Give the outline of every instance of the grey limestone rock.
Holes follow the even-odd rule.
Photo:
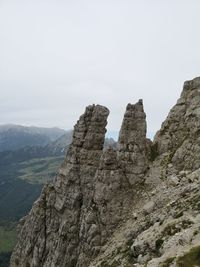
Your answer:
[[[120,135],[119,142],[119,149],[110,148],[103,150],[104,141],[106,130],[107,119],[109,112],[107,108],[99,105],[94,105],[87,107],[85,112],[80,118],[74,128],[73,139],[64,161],[54,182],[46,186],[21,227],[18,242],[11,258],[11,267],[41,267],[67,267],[75,267],[88,266],[91,260],[100,252],[101,248],[112,234],[120,223],[126,216],[132,203],[133,197],[133,191],[130,185],[139,180],[144,173],[146,166],[146,144],[146,126],[145,115],[141,101],[135,105],[128,105]],[[126,161],[126,150],[130,159],[128,167],[124,168]]]
[[[107,108],[97,105],[86,107],[85,113],[80,118],[74,128],[73,140],[65,160],[60,169],[54,183],[46,186],[43,190],[42,194],[38,201],[35,203],[22,228],[19,237],[19,241],[16,247],[11,260],[11,266],[36,266],[67,266],[78,266],[79,258],[83,250],[86,255],[93,255],[95,249],[89,240],[82,239],[83,232],[82,225],[84,218],[92,197],[94,184],[94,178],[103,150],[104,138],[106,131],[107,117],[109,113]]]
[[[171,162],[179,170],[191,170],[196,169],[200,167],[199,155],[200,151],[200,85],[200,79],[199,77],[189,81],[185,82],[181,96],[177,102],[177,103],[171,110],[166,120],[162,125],[161,130],[157,133],[155,137],[154,144],[158,150],[158,154],[168,154],[168,163]]]
[[[120,164],[122,168],[126,174],[131,185],[141,181],[145,174],[148,166],[148,151],[149,143],[146,137],[147,126],[146,123],[146,115],[143,108],[143,101],[139,99],[139,102],[134,105],[128,104],[126,110],[122,124],[119,136],[118,145],[118,153]]]
[[[173,266],[193,248],[192,253],[200,251],[200,218],[199,214],[200,200],[200,156],[200,77],[185,83],[180,99],[170,112],[161,129],[156,135],[153,143],[146,138],[146,116],[141,99],[136,105],[128,104],[121,127],[118,143],[116,147],[103,148],[109,111],[105,107],[98,105],[89,106],[74,127],[73,139],[64,161],[58,172],[54,182],[45,186],[39,199],[35,202],[31,211],[20,223],[18,242],[12,255],[10,267],[86,267],[125,266],[152,267]]]

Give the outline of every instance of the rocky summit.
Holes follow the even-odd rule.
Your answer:
[[[18,242],[12,255],[10,267],[133,267],[191,267],[200,266],[200,121],[200,78],[196,78],[190,81],[185,82],[182,94],[176,105],[171,110],[168,116],[152,142],[146,138],[146,118],[142,100],[135,104],[128,104],[121,127],[117,148],[109,147],[104,148],[107,119],[109,112],[108,108],[98,105],[88,106],[74,128],[72,143],[54,181],[45,186],[40,197],[34,204],[29,214],[21,220],[18,229]]]

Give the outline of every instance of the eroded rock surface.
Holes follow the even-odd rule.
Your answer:
[[[162,125],[161,130],[157,134],[154,142],[158,149],[158,153],[161,154],[167,153],[171,162],[176,165],[177,170],[188,169],[196,169],[200,167],[200,162],[199,158],[200,148],[199,144],[200,140],[200,78],[198,77],[193,80],[185,82],[183,90],[180,98],[175,106],[171,110],[166,120]]]
[[[200,266],[199,260],[200,248],[200,190],[200,77],[185,83],[180,99],[170,112],[160,131],[156,135],[153,143],[146,138],[146,117],[141,100],[134,105],[128,104],[122,124],[116,149],[111,147],[103,149],[107,120],[109,112],[107,108],[98,105],[88,106],[74,128],[73,140],[69,150],[54,182],[45,187],[40,197],[28,215],[21,222],[19,240],[11,258],[11,267],[131,267],[189,267]]]
[[[148,143],[146,137],[147,126],[146,121],[146,114],[144,113],[142,100],[138,100],[140,101],[134,105],[128,104],[126,110],[122,124],[119,136],[118,145],[118,152],[120,164],[126,175],[131,185],[141,181],[145,174],[148,166]]]
[[[87,107],[85,112],[80,118],[74,128],[73,140],[66,157],[53,184],[47,185],[44,189],[40,198],[34,205],[23,225],[19,237],[19,241],[12,256],[11,262],[11,266],[32,266],[36,267],[41,266],[47,267],[60,266],[78,267],[79,266],[88,266],[90,261],[99,253],[101,248],[113,233],[120,222],[125,218],[133,199],[134,193],[130,185],[135,179],[138,172],[138,180],[144,171],[146,164],[145,152],[146,132],[146,123],[142,103],[140,102],[133,106],[128,105],[120,136],[120,146],[124,138],[124,145],[128,146],[127,151],[130,158],[129,164],[133,163],[132,167],[124,168],[125,160],[125,148],[120,147],[119,151],[112,148],[103,150],[104,138],[106,131],[107,117],[109,113],[107,108],[97,105]],[[141,152],[141,158],[144,162],[141,167],[141,161],[136,161],[136,155],[140,156]],[[121,164],[122,152],[123,150],[123,164]],[[139,135],[143,137],[141,142]],[[130,117],[126,119],[128,113]],[[133,128],[135,133],[131,133]]]

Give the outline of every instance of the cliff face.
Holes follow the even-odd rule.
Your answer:
[[[183,90],[180,98],[170,112],[166,120],[162,125],[161,130],[157,134],[155,138],[155,144],[158,148],[159,154],[170,154],[171,161],[176,165],[177,170],[186,169],[196,169],[200,167],[200,161],[198,155],[200,151],[199,149],[200,127],[200,78],[195,78],[194,80],[185,82]]]
[[[122,124],[119,136],[118,145],[118,149],[119,161],[122,168],[126,174],[130,184],[133,185],[137,182],[140,183],[147,169],[148,163],[148,143],[146,137],[147,126],[146,123],[146,114],[144,113],[142,100],[138,100],[140,101],[134,105],[128,104],[126,110]]]
[[[130,185],[135,183],[137,173],[139,178],[143,175],[146,168],[147,160],[145,151],[146,147],[146,123],[142,103],[140,102],[135,105],[128,105],[120,134],[119,143],[119,150],[115,150],[111,148],[103,151],[104,138],[106,131],[107,118],[109,113],[108,109],[99,105],[87,107],[85,112],[74,127],[73,140],[64,162],[61,167],[57,176],[55,182],[45,187],[40,198],[34,205],[31,211],[25,220],[19,236],[19,240],[12,257],[11,266],[72,266],[88,266],[89,262],[99,253],[101,248],[114,231],[126,214],[133,199],[133,191]],[[127,159],[128,165],[125,164]]]
[[[200,219],[199,215],[200,199],[200,160],[199,156],[200,148],[200,77],[186,83],[180,98],[169,114],[155,138],[153,143],[146,139],[146,117],[141,100],[134,105],[128,104],[121,127],[117,149],[109,148],[103,149],[105,129],[109,112],[107,108],[98,105],[89,106],[74,127],[73,139],[70,148],[54,182],[45,187],[40,197],[28,215],[21,222],[18,242],[11,259],[11,267],[88,267],[111,267],[152,266],[168,267],[172,266],[183,267],[199,266],[200,241]],[[184,265],[189,259],[190,265]]]

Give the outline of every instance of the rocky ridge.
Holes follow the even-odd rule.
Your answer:
[[[185,267],[200,266],[200,218],[199,214],[200,204],[200,160],[199,156],[200,146],[200,77],[185,83],[181,96],[177,103],[172,109],[152,143],[146,138],[146,117],[141,99],[134,105],[128,104],[121,127],[117,149],[111,148],[103,149],[108,113],[108,109],[99,105],[88,106],[74,128],[73,140],[65,159],[54,182],[45,187],[40,197],[28,215],[21,222],[19,229],[19,239],[11,259],[11,267],[65,267],[115,267],[119,266],[128,267],[134,266],[153,267]]]

